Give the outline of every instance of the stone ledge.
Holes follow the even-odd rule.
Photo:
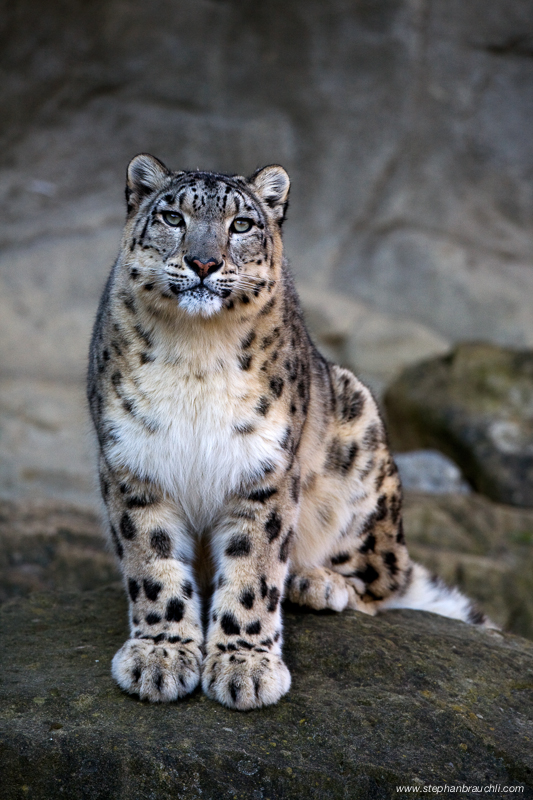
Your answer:
[[[269,800],[300,798],[392,798],[399,783],[431,783],[526,784],[522,798],[533,797],[533,762],[532,733],[533,644],[514,636],[478,630],[464,624],[418,612],[393,612],[376,619],[349,612],[339,615],[287,610],[285,657],[294,677],[291,692],[275,707],[244,713],[230,711],[196,693],[185,701],[165,706],[148,705],[121,693],[110,678],[110,659],[125,637],[125,599],[119,585],[92,592],[66,594],[44,593],[5,603],[2,612],[0,760],[3,800],[31,799],[138,800],[246,798]]]

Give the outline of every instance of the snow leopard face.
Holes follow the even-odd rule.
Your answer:
[[[250,179],[203,172],[171,172],[154,157],[142,154],[133,159],[129,166],[126,192],[129,220],[125,230],[130,243],[125,266],[131,278],[142,282],[145,290],[174,303],[189,314],[208,317],[234,307],[237,302],[248,304],[261,296],[266,297],[277,277],[275,273],[276,252],[281,250],[280,226],[285,214],[290,183],[287,173],[280,166],[269,166],[255,173]]]

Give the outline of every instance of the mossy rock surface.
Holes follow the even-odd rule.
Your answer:
[[[489,344],[460,344],[451,354],[423,362],[407,369],[389,388],[384,399],[393,447],[399,450],[433,447],[440,450],[454,460],[475,489],[497,502],[520,506],[533,506],[533,350],[518,351]]]
[[[479,494],[432,495],[406,491],[404,506],[404,516],[406,539],[411,556],[439,575],[451,586],[457,586],[468,596],[474,599],[490,618],[506,630],[533,639],[533,509],[495,504]]]
[[[2,608],[0,768],[3,799],[135,800],[249,798],[277,800],[296,798],[390,798],[396,796],[396,786],[405,783],[525,785],[520,797],[533,798],[533,643],[512,636],[483,630],[420,612],[391,612],[376,619],[350,612],[339,615],[286,611],[285,656],[293,676],[292,690],[277,706],[246,713],[230,711],[197,693],[183,701],[168,705],[148,705],[122,693],[110,678],[110,659],[125,637],[125,601],[121,587],[115,585],[92,592],[66,594],[44,593],[6,603]]]

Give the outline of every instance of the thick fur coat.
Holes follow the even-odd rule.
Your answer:
[[[127,183],[128,216],[120,250],[100,303],[91,345],[88,396],[99,447],[100,482],[112,539],[130,599],[130,637],[113,659],[113,674],[122,688],[152,701],[174,700],[193,691],[200,681],[206,694],[232,708],[247,709],[274,703],[290,688],[290,675],[282,659],[281,597],[317,609],[354,609],[371,615],[384,608],[420,608],[480,624],[488,624],[464,596],[444,586],[409,558],[402,528],[400,483],[376,404],[367,388],[350,372],[326,361],[311,343],[282,250],[281,227],[287,205],[289,178],[280,166],[265,167],[249,179],[202,172],[171,172],[152,156],[138,155],[129,165]]]

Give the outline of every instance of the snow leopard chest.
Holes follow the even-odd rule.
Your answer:
[[[135,379],[137,415],[122,416],[116,427],[116,438],[111,451],[111,459],[146,481],[155,483],[180,506],[191,527],[201,533],[220,517],[227,496],[256,479],[265,464],[274,465],[285,456],[280,444],[284,429],[283,419],[264,419],[254,408],[254,390],[238,372],[227,368],[205,373],[183,369],[160,368]]]

